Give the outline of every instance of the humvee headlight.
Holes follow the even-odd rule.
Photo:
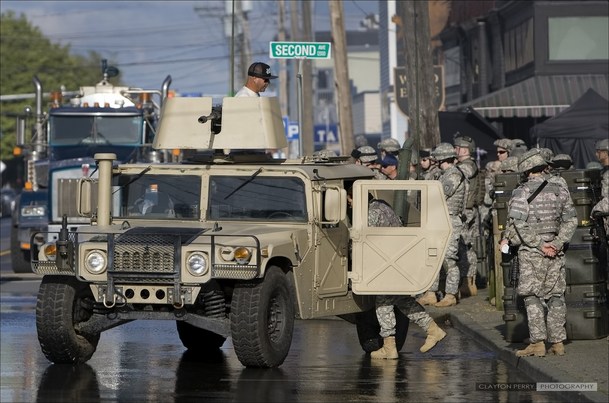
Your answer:
[[[57,250],[56,245],[55,243],[46,243],[48,244],[44,244],[42,248],[40,248],[38,256],[39,260],[48,261],[55,261],[56,259]]]
[[[243,265],[248,264],[251,258],[251,253],[248,248],[243,247],[239,247],[234,250],[234,253],[235,261],[239,264]]]
[[[230,262],[234,260],[235,256],[233,247],[225,246],[220,249],[220,253],[219,254],[222,260],[227,261],[225,262]]]
[[[207,254],[200,252],[194,252],[188,256],[187,263],[187,268],[190,274],[194,276],[203,276],[207,272],[209,267]]]
[[[106,252],[99,250],[94,250],[89,252],[88,252],[85,258],[85,268],[92,274],[100,274],[106,270],[107,264]]]

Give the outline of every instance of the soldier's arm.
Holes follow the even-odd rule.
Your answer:
[[[450,197],[455,193],[462,181],[461,175],[458,171],[441,177],[441,181],[443,186],[443,190],[446,197]]]
[[[541,237],[536,232],[531,229],[526,220],[527,220],[529,213],[529,204],[527,200],[528,193],[522,188],[518,188],[513,191],[512,197],[509,203],[508,214],[508,218],[512,220],[512,224],[522,243],[523,244],[531,248],[536,248],[540,250],[543,244]]]
[[[575,209],[571,197],[567,188],[560,187],[559,199],[563,202],[563,206],[561,216],[561,222],[558,234],[552,242],[552,244],[557,250],[561,250],[565,243],[569,242],[571,239],[577,226],[577,218]]]

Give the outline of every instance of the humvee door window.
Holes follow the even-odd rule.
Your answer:
[[[403,227],[421,227],[420,209],[421,203],[421,190],[383,190],[375,189],[371,197],[380,201],[390,207],[392,211],[388,212],[388,216],[394,212],[400,219]],[[371,226],[394,226],[386,223],[393,221],[387,217],[385,219],[376,217],[375,221],[376,225],[368,225]],[[400,212],[400,206],[398,202],[400,199],[404,201],[401,204],[402,207]],[[365,211],[368,215],[368,210]]]
[[[138,178],[134,175],[120,175],[118,184],[120,196],[120,217],[134,217],[170,219],[174,218],[181,219],[199,219],[200,213],[201,178],[200,176],[162,175],[146,174]]]
[[[241,220],[264,221],[307,221],[307,216],[304,183],[299,179],[294,178],[274,177],[253,175],[244,177],[224,176],[214,176],[210,178],[208,220]]]

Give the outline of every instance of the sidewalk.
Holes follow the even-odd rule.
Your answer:
[[[595,340],[574,340],[565,342],[566,355],[561,357],[548,355],[544,357],[516,357],[513,351],[525,347],[522,343],[512,344],[505,341],[503,334],[504,330],[503,311],[498,310],[488,302],[488,289],[479,290],[477,296],[462,299],[458,305],[450,308],[439,308],[426,306],[427,312],[439,323],[450,322],[452,326],[476,340],[484,346],[496,352],[500,359],[510,364],[528,376],[535,382],[568,382],[597,383],[597,392],[579,392],[578,397],[579,401],[604,402],[609,402],[608,384],[609,370],[609,341],[607,337]]]

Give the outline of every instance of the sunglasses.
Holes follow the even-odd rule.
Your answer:
[[[504,150],[503,150],[499,151],[497,151],[497,154],[504,154],[508,152]]]

